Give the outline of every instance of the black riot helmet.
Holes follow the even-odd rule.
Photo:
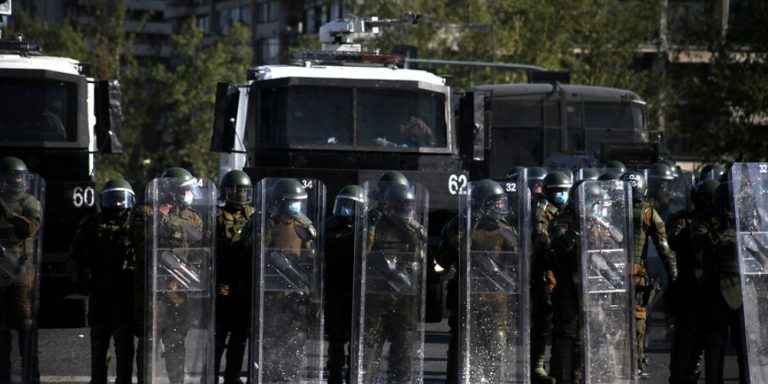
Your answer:
[[[380,175],[377,184],[376,189],[371,197],[375,200],[379,200],[383,199],[383,196],[390,186],[395,185],[400,185],[409,186],[409,182],[407,178],[401,172],[397,171],[386,171]]]
[[[101,194],[101,205],[102,209],[108,212],[121,212],[125,210],[133,208],[134,202],[134,192],[130,183],[121,178],[116,178],[108,181],[103,186]]]
[[[249,176],[244,172],[240,170],[230,170],[222,179],[220,190],[220,197],[228,205],[235,208],[239,208],[252,202],[253,187]]]
[[[528,187],[532,195],[543,193],[543,181],[546,176],[548,172],[545,168],[541,167],[529,167],[527,170],[527,179]]]
[[[699,176],[699,180],[708,180],[706,179],[718,180],[725,173],[725,169],[723,166],[714,164],[707,164],[701,168]]]
[[[716,189],[721,184],[718,180],[707,179],[698,182],[695,187],[691,191],[691,199],[696,209],[705,210],[712,206],[713,201]]]
[[[355,215],[357,204],[363,204],[365,201],[365,197],[363,189],[357,185],[348,185],[343,187],[336,196],[333,210],[333,214],[337,216],[350,217]]]
[[[497,182],[490,179],[484,179],[473,183],[470,193],[471,203],[471,207],[474,211],[497,220],[504,218],[508,214],[507,201],[507,196],[501,185]]]
[[[309,196],[298,180],[290,178],[282,178],[275,182],[269,191],[269,195],[272,202],[278,209],[282,213],[292,216],[297,216],[302,213],[306,201]]]
[[[730,193],[730,182],[724,182],[719,184],[715,190],[712,203],[715,210],[718,214],[724,215],[730,217],[733,215],[733,204]]]
[[[391,220],[406,222],[411,220],[415,217],[416,209],[416,200],[414,190],[409,186],[398,184],[394,184],[389,187],[384,194],[383,198],[384,204],[384,214],[388,216]]]
[[[640,173],[633,171],[629,171],[621,175],[620,179],[629,183],[632,189],[633,201],[640,201],[644,200],[647,190],[647,184],[644,177]]]
[[[626,167],[622,162],[615,160],[611,160],[606,163],[604,170],[604,172],[607,171],[611,170],[618,173],[622,174],[626,172]]]
[[[11,196],[18,195],[25,192],[27,188],[27,185],[25,176],[28,172],[26,164],[18,158],[10,156],[0,159],[0,188],[0,195],[5,196]]]
[[[572,183],[570,177],[564,173],[559,171],[555,171],[546,175],[543,181],[543,191],[547,200],[559,208],[562,208],[568,201],[568,193],[572,186]]]
[[[171,179],[169,187],[170,188],[171,200],[183,206],[189,206],[192,202],[194,198],[192,191],[194,187],[197,183],[197,179],[186,169],[179,167],[172,167],[165,170],[160,176],[162,178]]]

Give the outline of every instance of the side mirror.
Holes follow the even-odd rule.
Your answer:
[[[486,95],[482,91],[466,92],[461,98],[459,105],[460,110],[459,135],[461,141],[460,150],[463,158],[475,161],[484,161],[485,148],[486,102]]]
[[[117,80],[103,80],[95,82],[95,106],[96,124],[95,129],[97,144],[97,151],[104,153],[123,153],[123,148],[122,140],[123,136],[122,122],[123,116],[121,104],[121,92],[119,84]]]
[[[230,83],[217,83],[216,96],[214,111],[214,119],[213,124],[210,151],[217,152],[232,153],[236,148],[236,126],[238,110],[239,96],[239,91],[237,87]]]

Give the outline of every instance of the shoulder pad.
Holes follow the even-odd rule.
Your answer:
[[[252,215],[255,211],[254,207],[250,205],[245,205],[242,207],[242,211],[245,217],[248,218]]]
[[[296,229],[297,233],[304,241],[313,240],[317,237],[317,231],[313,224],[305,215],[300,215],[295,218],[297,224]]]
[[[418,235],[420,240],[421,239],[426,239],[427,235],[425,228],[419,223],[417,221],[413,220],[409,220],[407,224],[408,229],[412,231]]]

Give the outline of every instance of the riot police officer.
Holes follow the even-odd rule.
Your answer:
[[[220,362],[226,348],[227,353],[226,358],[227,365],[224,374],[224,384],[240,384],[239,378],[248,339],[251,309],[250,290],[250,273],[251,269],[250,258],[242,254],[238,249],[243,228],[255,210],[251,204],[253,192],[251,180],[245,172],[238,170],[231,170],[223,177],[218,198],[225,203],[217,208],[216,229],[216,268],[217,274],[216,297],[215,366],[217,377],[220,372]]]
[[[133,283],[135,264],[134,246],[130,240],[130,234],[134,201],[134,192],[129,182],[117,177],[105,183],[102,190],[100,204],[102,211],[84,218],[81,222],[73,243],[73,250],[84,278],[89,282],[89,291],[88,322],[91,328],[91,384],[107,383],[107,355],[110,343],[110,339],[114,339],[116,362],[116,384],[130,384],[132,380],[134,349],[134,332],[132,319],[133,303]]]
[[[381,272],[388,287],[381,287],[365,293],[366,310],[363,316],[364,328],[366,332],[363,343],[365,367],[360,367],[368,377],[374,378],[379,377],[379,368],[385,344],[389,343],[389,349],[386,375],[388,383],[410,383],[414,374],[414,359],[418,356],[416,350],[420,319],[414,308],[420,297],[410,293],[422,284],[415,280],[424,266],[426,230],[416,219],[417,202],[415,193],[410,186],[392,183],[382,195],[381,216],[376,220],[368,213],[369,220],[364,241],[364,250],[367,254],[369,267]]]
[[[266,201],[260,245],[264,254],[258,255],[264,265],[274,265],[286,277],[289,286],[275,287],[267,281],[261,305],[268,313],[262,314],[262,332],[261,349],[264,353],[260,369],[263,382],[276,383],[298,382],[304,375],[303,361],[310,328],[321,315],[312,299],[311,277],[306,275],[302,265],[314,265],[316,254],[317,231],[315,226],[303,211],[308,198],[308,193],[296,179],[284,178],[276,181],[267,191]]]
[[[675,331],[672,342],[669,367],[670,371],[669,384],[685,383],[696,383],[699,376],[698,365],[703,351],[702,310],[702,296],[697,288],[695,273],[695,260],[691,236],[692,224],[698,221],[705,220],[707,215],[711,215],[713,197],[719,181],[708,179],[699,182],[691,193],[691,199],[693,203],[693,210],[681,212],[671,218],[667,226],[670,248],[675,252],[678,265],[678,286],[674,297],[670,303],[674,312]]]
[[[540,167],[529,167],[527,170],[527,182],[531,195],[533,199],[537,199],[543,196],[543,181],[546,176],[548,172],[546,168]]]
[[[648,247],[648,238],[651,238],[665,267],[668,279],[668,287],[674,288],[677,278],[677,265],[674,253],[669,249],[665,225],[658,213],[646,199],[647,183],[643,176],[637,172],[629,171],[621,175],[621,180],[628,182],[631,186],[633,203],[632,212],[633,229],[632,240],[632,248],[633,275],[635,290],[636,357],[638,370],[637,374],[642,378],[648,378],[647,363],[644,353],[645,349],[645,343],[647,308],[650,295],[653,288],[648,277],[646,260]]]
[[[194,200],[193,189],[198,180],[187,170],[179,167],[172,167],[164,171],[160,177],[159,193],[156,212],[151,206],[140,206],[135,216],[133,235],[136,246],[137,268],[142,268],[142,273],[137,273],[135,291],[138,296],[135,302],[140,303],[147,301],[145,294],[151,295],[152,306],[157,323],[152,325],[157,327],[155,331],[159,339],[152,342],[162,342],[165,351],[163,355],[166,369],[171,384],[183,384],[185,377],[186,351],[186,336],[192,324],[188,317],[189,301],[183,282],[184,278],[195,273],[190,263],[188,250],[199,243],[203,238],[203,224],[201,216],[191,205]],[[166,268],[169,274],[179,278],[170,278],[158,282],[165,286],[158,287],[158,292],[147,292],[145,288],[146,279],[153,278],[154,271],[146,270],[145,260],[144,245],[146,241],[154,241],[164,248],[170,248],[172,252],[163,252],[158,257],[159,268]],[[145,373],[145,356],[147,336],[139,338],[139,383],[143,382]],[[136,305],[136,321],[140,330],[145,330],[143,305]]]
[[[0,383],[10,383],[12,374],[11,357],[12,342],[11,337],[12,330],[17,333],[20,358],[26,361],[22,363],[22,378],[24,383],[39,383],[37,352],[36,324],[33,315],[36,293],[36,269],[39,231],[43,213],[43,207],[40,200],[28,191],[33,190],[29,183],[34,180],[23,161],[15,157],[0,158],[0,245],[3,251],[0,257]]]
[[[352,310],[352,294],[354,274],[354,252],[355,216],[360,210],[365,200],[363,189],[356,185],[347,185],[341,189],[336,196],[332,216],[328,217],[325,222],[326,271],[325,276],[325,326],[328,339],[328,359],[327,364],[329,384],[340,384],[345,381],[343,372],[349,356],[345,349],[350,341]],[[348,373],[345,380],[349,381]]]
[[[697,273],[697,286],[704,295],[704,320],[705,382],[714,384],[723,382],[725,344],[729,337],[736,350],[740,383],[747,383],[746,365],[747,361],[743,345],[742,298],[738,256],[736,249],[735,216],[730,194],[730,181],[719,184],[714,192],[712,213],[695,224],[692,230],[692,242],[694,246]]]
[[[532,198],[533,212],[532,246],[531,291],[531,331],[530,352],[532,381],[542,383],[552,383],[551,378],[547,375],[544,365],[547,341],[552,327],[552,307],[551,294],[556,284],[556,279],[552,272],[545,267],[545,255],[549,246],[549,223],[567,203],[572,183],[569,176],[562,172],[556,171],[547,174],[543,180],[543,195]]]

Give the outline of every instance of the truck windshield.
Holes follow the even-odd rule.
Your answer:
[[[586,128],[626,130],[642,130],[644,126],[643,116],[643,112],[641,108],[627,103],[610,103],[586,102],[584,105],[584,124]]]
[[[416,90],[302,86],[266,88],[261,90],[260,124],[263,144],[292,144],[334,146],[364,146],[402,148],[445,147],[447,142],[446,134],[445,94],[423,90]]]
[[[77,89],[76,84],[58,80],[46,80],[11,78],[0,78],[0,105],[2,109],[0,116],[0,142],[33,142],[46,141],[61,142],[77,140],[76,119],[76,113],[77,107],[73,100],[77,100],[75,96]]]

